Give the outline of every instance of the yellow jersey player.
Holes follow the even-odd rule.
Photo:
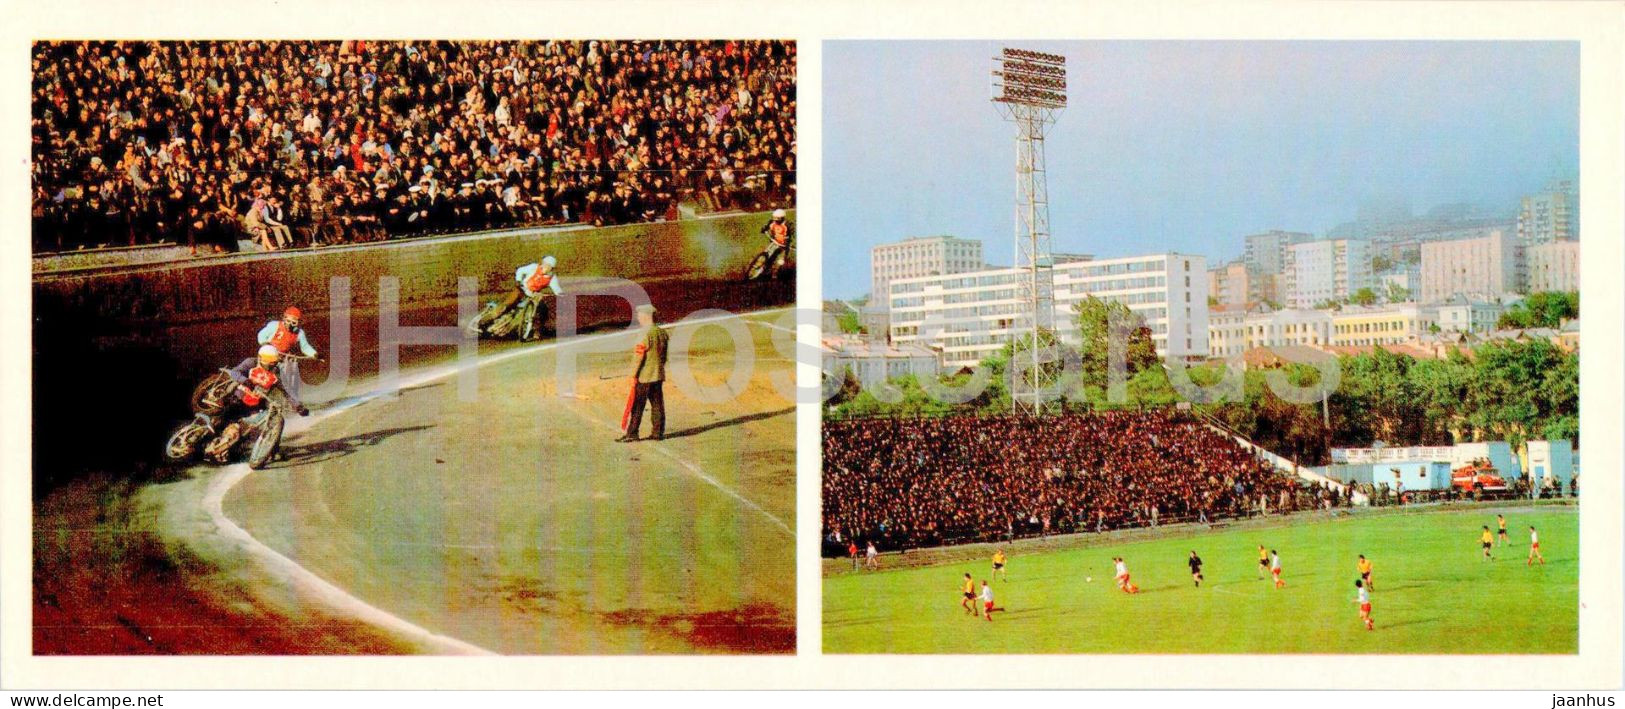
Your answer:
[[[968,571],[964,576],[962,587],[962,593],[963,597],[961,605],[965,610],[967,614],[977,615],[977,610],[975,604],[976,594],[975,585],[971,575]]]
[[[1007,573],[1005,568],[1006,562],[1006,556],[1002,548],[996,550],[992,557],[992,575],[995,577],[1001,577],[1007,582]]]
[[[1498,544],[1510,544],[1506,520],[1503,515],[1497,513],[1498,533]]]
[[[1484,562],[1492,561],[1491,549],[1493,544],[1493,537],[1488,525],[1482,527],[1481,539],[1482,547],[1482,558]]]
[[[1357,569],[1360,575],[1360,579],[1363,583],[1363,588],[1374,590],[1374,586],[1371,578],[1372,566],[1371,562],[1361,553],[1357,563]]]
[[[1258,562],[1258,579],[1262,580],[1269,569],[1269,555],[1266,549],[1263,545],[1258,545],[1258,552],[1259,557]]]

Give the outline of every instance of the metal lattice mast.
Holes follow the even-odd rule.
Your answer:
[[[1040,333],[1046,330],[1054,332],[1053,265],[1049,219],[1044,139],[1048,128],[1066,105],[1064,56],[1005,47],[994,60],[992,100],[1003,118],[1016,124],[1016,169],[1017,187],[1014,244],[1017,268],[1026,270],[1018,279],[1022,311],[1011,329],[1013,343],[1026,342],[1026,351],[1017,355],[1024,367],[1011,362],[1011,392],[1015,412],[1042,416],[1047,405],[1040,392],[1043,386]],[[1024,370],[1024,376],[1016,376],[1017,370]]]

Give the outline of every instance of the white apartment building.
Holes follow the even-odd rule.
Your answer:
[[[1522,201],[1516,224],[1517,237],[1519,245],[1526,246],[1561,241],[1578,240],[1578,217],[1576,207],[1575,184],[1571,181],[1564,180],[1552,183],[1542,192],[1525,197]]]
[[[1522,251],[1512,234],[1502,230],[1497,230],[1481,238],[1432,242],[1421,244],[1421,292],[1413,294],[1421,303],[1443,303],[1454,295],[1495,295],[1519,291],[1523,285],[1522,270]]]
[[[1250,349],[1261,347],[1309,346],[1323,346],[1331,343],[1332,315],[1329,311],[1306,309],[1286,309],[1275,311],[1263,306],[1249,310],[1234,308],[1219,308],[1209,312],[1209,354],[1213,357],[1232,357],[1241,355]]]
[[[1207,273],[1205,257],[1173,253],[1058,263],[1053,268],[1056,329],[1063,342],[1074,345],[1081,343],[1072,306],[1090,296],[1122,303],[1142,317],[1150,330],[1160,357],[1205,358],[1208,340]],[[897,279],[890,284],[891,338],[896,344],[919,343],[941,352],[943,366],[950,368],[973,366],[1001,349],[1022,326],[1019,280],[1026,272],[1015,268],[997,268],[964,273]],[[942,329],[929,339],[928,320]]]
[[[871,251],[871,302],[885,307],[890,282],[894,279],[960,273],[986,269],[983,259],[982,243],[978,240],[944,236],[921,236],[908,238],[903,241],[875,246]]]
[[[1373,286],[1371,247],[1369,241],[1354,239],[1328,239],[1294,244],[1287,248],[1283,287],[1286,306],[1290,308],[1309,308],[1326,301],[1343,301],[1358,290]]]
[[[1579,265],[1578,260],[1580,243],[1576,241],[1553,241],[1524,247],[1527,292],[1554,291],[1579,291]]]

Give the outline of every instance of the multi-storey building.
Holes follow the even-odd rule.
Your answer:
[[[1553,241],[1524,247],[1526,284],[1526,292],[1555,291],[1579,291],[1579,266],[1578,261],[1580,241]]]
[[[1579,239],[1575,189],[1574,181],[1560,180],[1550,184],[1542,192],[1525,197],[1522,201],[1516,224],[1518,244],[1528,246],[1559,241],[1573,241]]]
[[[1260,305],[1249,310],[1237,308],[1216,309],[1209,314],[1209,355],[1215,357],[1234,357],[1258,347],[1323,346],[1331,343],[1332,314],[1328,311],[1307,309],[1274,310]]]
[[[1258,274],[1281,274],[1285,267],[1287,249],[1292,245],[1311,241],[1314,237],[1307,233],[1274,230],[1245,237],[1245,247],[1243,261],[1251,272]]]
[[[1522,250],[1511,233],[1498,230],[1479,238],[1432,242],[1421,244],[1421,292],[1416,297],[1422,303],[1440,303],[1456,295],[1497,298],[1504,294],[1520,291],[1523,287],[1522,268]]]
[[[1209,271],[1209,295],[1218,305],[1245,305],[1254,300],[1255,291],[1245,261],[1233,261]]]
[[[909,237],[903,241],[875,246],[871,251],[872,301],[884,306],[890,283],[894,279],[967,272],[984,269],[982,243],[978,240],[944,236]]]
[[[1418,338],[1429,331],[1437,323],[1438,309],[1413,303],[1404,303],[1372,307],[1348,306],[1330,312],[1332,329],[1330,337],[1332,346],[1361,346],[1401,344]]]
[[[1369,241],[1355,239],[1329,239],[1290,245],[1286,253],[1286,262],[1283,275],[1285,303],[1289,308],[1309,308],[1327,301],[1344,301],[1360,289],[1371,287],[1373,282]]]
[[[1064,342],[1075,345],[1081,343],[1073,307],[1090,296],[1123,304],[1145,321],[1160,356],[1188,359],[1206,357],[1208,340],[1207,273],[1205,257],[1174,253],[1057,263],[1053,270],[1056,331]],[[919,343],[940,351],[946,368],[973,366],[1011,341],[1024,323],[1019,282],[1026,272],[1015,268],[996,268],[964,273],[897,279],[890,283],[890,330],[893,343]]]

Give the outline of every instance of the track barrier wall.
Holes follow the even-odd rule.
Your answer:
[[[510,290],[515,268],[555,255],[560,283],[567,292],[591,290],[596,280],[625,279],[642,285],[667,323],[708,307],[739,312],[793,303],[794,278],[745,283],[742,272],[767,241],[758,231],[770,215],[755,213],[636,225],[520,229],[266,253],[206,257],[177,262],[70,268],[34,274],[32,300],[34,468],[37,494],[57,479],[90,471],[151,470],[170,426],[188,415],[187,398],[194,383],[219,367],[232,365],[255,352],[255,332],[290,304],[301,307],[310,339],[324,356],[330,352],[331,278],[349,278],[351,379],[376,372],[380,277],[398,278],[400,325],[456,325],[458,278],[477,278],[482,304]],[[578,299],[578,330],[628,325],[631,307],[616,296],[588,296]],[[405,347],[401,364],[454,354],[454,347]],[[307,385],[325,380],[326,365],[309,361],[300,368]]]

